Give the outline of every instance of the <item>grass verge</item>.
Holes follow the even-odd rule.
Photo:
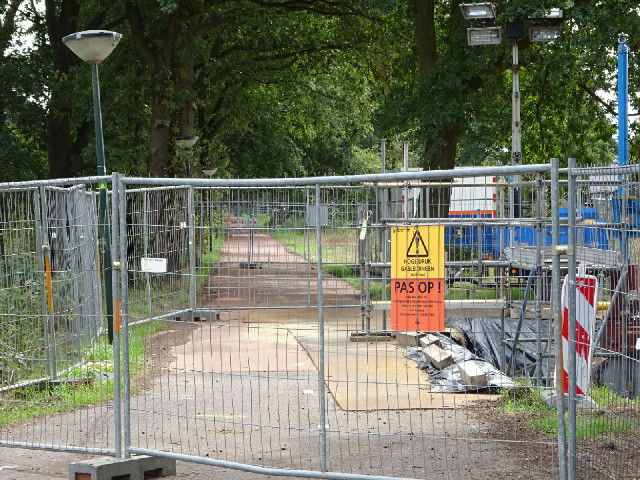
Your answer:
[[[52,414],[60,414],[91,405],[101,404],[113,400],[115,388],[113,374],[113,362],[114,356],[113,345],[109,345],[106,334],[100,336],[90,349],[85,349],[83,364],[60,378],[60,383],[42,382],[8,392],[3,395],[0,411],[0,426],[6,426],[20,423]],[[163,327],[165,322],[157,321],[134,326],[130,329],[129,344],[132,371],[130,373],[133,378],[141,366],[139,360],[143,357],[147,340]]]
[[[615,394],[606,386],[593,386],[590,390],[590,397],[595,401],[599,408],[589,409],[578,409],[576,421],[576,436],[578,441],[605,435],[616,435],[640,430],[637,415],[629,415],[623,416],[618,414],[620,409],[633,403],[637,406],[638,399],[630,400]],[[557,438],[557,410],[549,405],[543,396],[541,390],[521,379],[515,388],[502,389],[501,391],[505,412],[512,415],[526,415],[527,421],[525,427],[533,431],[543,431]],[[565,414],[565,424],[568,425],[568,414]],[[633,411],[637,411],[637,407],[633,407]]]

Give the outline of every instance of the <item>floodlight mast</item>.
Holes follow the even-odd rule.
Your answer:
[[[512,41],[512,136],[511,162],[513,166],[521,165],[522,161],[521,134],[521,117],[520,112],[521,108],[519,81],[519,52],[518,41],[515,37]],[[512,218],[521,218],[520,187],[518,185],[510,191],[510,198]],[[521,178],[519,175],[514,178],[516,184],[520,183]]]

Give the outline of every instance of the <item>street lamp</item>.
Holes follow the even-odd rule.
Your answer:
[[[179,148],[183,150],[190,149],[195,145],[199,138],[198,136],[182,136],[177,138],[176,139],[176,144]],[[187,165],[188,171],[188,176],[191,177],[191,165],[192,161],[191,156],[189,156]]]
[[[99,30],[88,30],[71,34],[62,38],[62,42],[74,52],[78,57],[91,65],[92,75],[94,118],[96,137],[96,149],[98,172],[98,176],[106,175],[99,85],[98,66],[115,48],[122,37],[121,33]],[[99,213],[102,235],[104,258],[102,266],[105,285],[105,290],[109,343],[113,343],[113,311],[110,231],[109,220],[106,209],[106,186],[104,182],[99,183]]]

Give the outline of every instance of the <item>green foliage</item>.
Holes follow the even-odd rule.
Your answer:
[[[510,163],[511,133],[511,44],[505,39],[501,46],[467,47],[466,28],[477,24],[463,19],[455,2],[434,2],[434,56],[426,67],[419,62],[424,49],[417,39],[418,18],[412,2],[369,1],[301,2],[259,4],[255,2],[151,1],[79,2],[67,2],[79,11],[68,19],[55,1],[61,25],[75,25],[79,31],[100,23],[123,33],[123,40],[100,68],[103,123],[108,170],[134,175],[158,174],[148,166],[149,155],[166,148],[167,175],[186,175],[188,162],[199,177],[204,167],[218,167],[217,177],[274,177],[375,172],[379,169],[379,137],[387,137],[388,169],[401,167],[403,139],[411,142],[410,165],[450,166],[451,157],[460,165],[502,165]],[[498,5],[497,26],[515,18],[525,18],[525,30],[534,23],[528,15],[552,7],[564,8],[563,36],[551,45],[520,40],[523,157],[525,163],[547,162],[550,157],[576,157],[582,164],[609,164],[615,159],[615,47],[620,31],[630,34],[630,80],[632,109],[640,106],[637,93],[640,77],[633,58],[640,45],[640,22],[634,1],[506,0]],[[46,177],[52,138],[55,125],[69,148],[60,155],[81,157],[70,167],[74,174],[95,174],[92,91],[89,67],[73,57],[59,41],[60,33],[46,22],[42,12],[23,2],[15,24],[4,18],[0,43],[0,182]],[[200,140],[191,152],[178,152],[173,141],[178,135],[199,135]],[[632,127],[630,151],[633,159],[640,151],[636,122]]]

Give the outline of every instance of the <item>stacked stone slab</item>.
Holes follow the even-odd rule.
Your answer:
[[[399,331],[395,333],[397,345],[403,347],[415,347],[420,346],[419,340],[426,334],[422,332],[406,331]]]
[[[441,348],[436,344],[432,343],[422,349],[423,352],[427,360],[431,363],[437,368],[441,370],[453,364],[453,360],[452,355]]]
[[[468,360],[457,364],[461,379],[464,385],[471,386],[476,386],[480,387],[487,386],[487,380],[486,375],[479,364],[484,362],[473,360]]]

